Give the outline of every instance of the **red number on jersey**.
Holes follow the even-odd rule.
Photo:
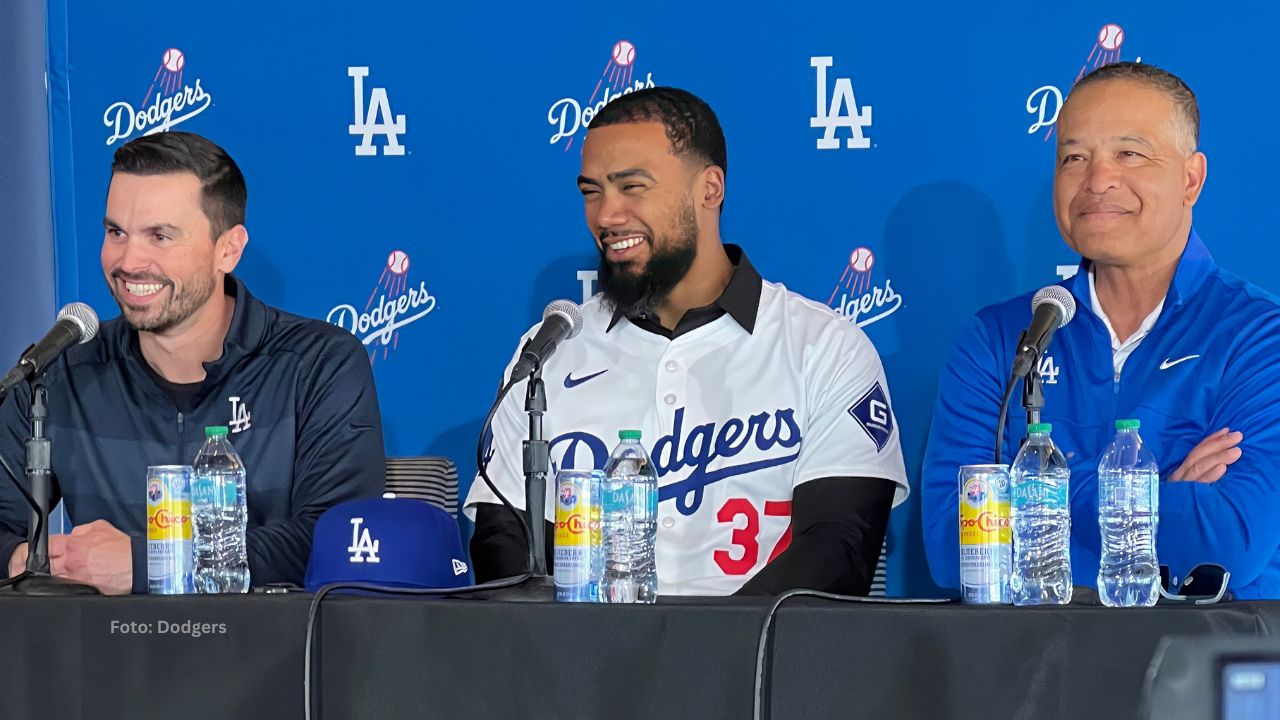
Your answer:
[[[758,538],[760,530],[759,510],[746,498],[735,498],[727,501],[717,513],[717,521],[723,524],[737,524],[737,518],[745,517],[745,526],[733,528],[731,543],[742,550],[736,559],[731,551],[715,550],[713,559],[726,575],[746,575],[758,562],[760,548]],[[789,517],[791,512],[791,501],[765,501],[763,513],[767,516]],[[767,562],[771,562],[790,545],[792,530],[789,524],[786,530],[768,556]]]

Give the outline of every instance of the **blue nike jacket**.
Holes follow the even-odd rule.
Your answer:
[[[206,425],[229,425],[231,442],[246,465],[248,518],[247,545],[251,582],[256,586],[279,582],[302,583],[309,556],[314,524],[324,510],[342,501],[380,495],[386,480],[381,420],[368,356],[358,339],[335,326],[282,312],[255,299],[240,281],[228,275],[225,288],[237,301],[220,359],[205,364],[206,376],[188,412],[182,413],[145,365],[136,333],[121,317],[104,322],[95,340],[71,348],[49,367],[45,376],[55,490],[65,502],[70,519],[77,525],[103,518],[132,538],[134,592],[146,592],[146,470],[150,465],[191,464],[203,442]],[[0,404],[0,455],[20,476],[24,467],[30,393],[22,386]],[[29,508],[8,477],[0,476],[0,577],[7,576],[11,553],[27,537]]]
[[[1179,577],[1199,563],[1219,563],[1232,573],[1229,586],[1239,599],[1280,598],[1280,299],[1219,268],[1193,229],[1156,324],[1127,360],[1119,379],[1114,376],[1110,335],[1091,305],[1087,259],[1076,276],[1062,283],[1074,296],[1078,307],[1073,321],[1057,331],[1041,365],[1045,404],[1041,419],[1053,424],[1053,440],[1070,463],[1071,559],[1074,584],[1095,587],[1101,552],[1096,483],[1098,462],[1114,436],[1115,419],[1140,419],[1142,438],[1154,454],[1161,470],[1157,548],[1159,562]],[[947,588],[959,588],[957,466],[992,462],[999,405],[1019,335],[1031,320],[1030,294],[981,310],[970,327],[959,336],[941,373],[921,481],[923,524],[928,560],[935,583]],[[1167,477],[1205,437],[1224,427],[1243,432],[1242,456],[1217,483],[1169,482]],[[1011,463],[1027,428],[1020,383],[1013,397],[1005,429],[1002,462]]]

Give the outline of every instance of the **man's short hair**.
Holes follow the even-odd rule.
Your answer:
[[[685,160],[695,160],[704,164],[719,166],[727,177],[727,153],[724,135],[716,116],[708,104],[688,91],[670,87],[653,87],[629,93],[607,103],[591,121],[589,128],[605,127],[611,125],[650,122],[661,122],[675,155]]]
[[[212,236],[215,240],[230,228],[244,223],[247,198],[247,190],[244,178],[236,163],[223,149],[202,136],[187,132],[166,132],[136,138],[119,148],[114,154],[112,172],[147,176],[189,172],[195,174],[201,184],[201,207],[211,224]]]
[[[1175,122],[1179,149],[1189,155],[1198,149],[1200,119],[1197,99],[1194,93],[1182,79],[1168,71],[1150,64],[1124,61],[1105,65],[1092,71],[1077,82],[1073,90],[1095,83],[1110,80],[1126,80],[1135,82],[1162,93],[1171,100],[1176,109]]]

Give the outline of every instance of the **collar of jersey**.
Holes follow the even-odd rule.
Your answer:
[[[1164,308],[1176,308],[1193,295],[1217,267],[1207,247],[1193,227],[1190,234],[1164,302]],[[1076,275],[1063,283],[1072,293],[1079,305],[1094,310],[1090,294],[1089,274],[1092,264],[1090,260],[1083,259]]]

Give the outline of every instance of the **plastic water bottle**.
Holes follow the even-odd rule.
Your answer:
[[[212,426],[205,429],[206,441],[196,457],[192,485],[192,507],[195,561],[195,585],[198,593],[244,593],[248,591],[250,580],[246,548],[247,506],[245,465],[227,439],[228,427]]]
[[[641,432],[637,430],[621,430],[619,436],[621,441],[613,451],[604,469],[605,479],[602,485],[602,538],[604,566],[600,589],[600,600],[607,603],[655,603],[657,595],[656,550],[657,473],[646,450],[641,444]]]
[[[1155,544],[1158,516],[1159,468],[1150,450],[1146,448],[1139,434],[1140,421],[1131,419],[1116,421],[1117,435],[1100,462],[1098,469],[1099,524],[1101,531],[1101,557],[1097,585],[1101,602],[1108,607],[1154,606],[1159,598],[1160,577]]]
[[[1029,425],[1029,437],[1016,457],[1011,473],[1011,509],[1013,529],[1013,565],[1010,582],[1013,604],[1020,606],[1070,603],[1072,595],[1072,580],[1070,558],[1069,468],[1062,453],[1054,446],[1050,437],[1052,426],[1046,422]]]

